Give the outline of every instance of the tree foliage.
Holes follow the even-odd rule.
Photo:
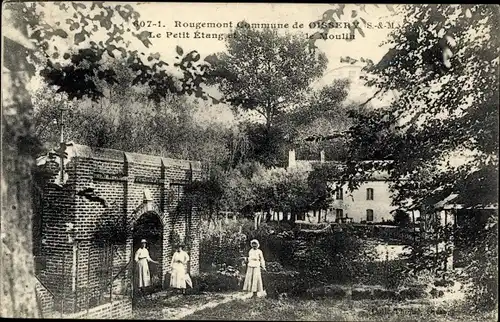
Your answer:
[[[462,250],[465,255],[466,264],[460,278],[468,287],[466,292],[470,305],[474,310],[485,311],[491,310],[497,308],[498,304],[498,217],[494,215],[487,218],[487,221],[478,226],[478,221],[477,217],[465,222],[466,226],[460,237],[464,238],[469,241],[463,244]]]
[[[365,38],[365,31],[369,22],[372,20],[371,12],[367,9],[367,4],[340,4],[330,4],[330,8],[324,12],[322,14],[320,18],[311,22],[312,32],[308,40],[308,46],[311,51],[314,51],[318,48],[316,44],[318,40],[328,41],[328,34],[337,28],[338,24],[342,25],[347,22],[349,27],[349,37],[344,40],[351,41],[358,35]],[[388,4],[373,4],[372,7],[379,9],[387,10],[390,14],[395,14],[398,5]],[[371,60],[363,61],[368,65],[372,64]],[[350,61],[352,59],[348,57]]]
[[[350,87],[347,79],[336,80],[322,88],[311,92],[305,100],[287,113],[279,116],[276,123],[287,139],[287,147],[297,149],[297,153],[301,159],[318,159],[321,150],[333,160],[340,160],[344,158],[346,154],[346,149],[345,142],[339,133],[347,130],[352,123],[352,120],[349,115],[349,111],[357,107],[352,105],[344,106]]]
[[[308,52],[305,36],[287,34],[281,35],[270,29],[259,30],[247,28],[236,28],[235,36],[227,40],[227,52],[219,53],[214,57],[212,66],[209,72],[209,83],[216,84],[223,95],[223,99],[237,109],[256,111],[265,119],[267,128],[274,124],[275,118],[291,106],[300,102],[312,81],[320,77],[326,68],[327,60],[325,54],[316,54]]]
[[[148,31],[142,29],[135,23],[141,16],[130,4],[106,4],[102,2],[83,3],[79,2],[60,3],[24,2],[22,3],[9,3],[6,9],[11,10],[16,21],[16,28],[22,29],[40,51],[31,57],[36,64],[41,74],[49,85],[55,85],[58,92],[68,93],[68,99],[89,97],[95,100],[104,95],[97,84],[97,80],[102,80],[110,84],[117,82],[115,69],[108,64],[118,58],[127,60],[128,67],[136,74],[132,84],[146,84],[152,89],[148,97],[156,102],[170,93],[186,94],[209,99],[200,86],[204,79],[204,71],[208,68],[208,64],[200,59],[200,55],[195,51],[184,53],[180,47],[176,49],[177,59],[173,64],[162,59],[159,53],[148,54],[136,48],[149,48],[151,42]],[[103,39],[100,41],[93,41],[97,38]]]
[[[371,76],[366,84],[380,88],[382,93],[395,89],[397,97],[388,108],[365,113],[356,113],[358,123],[352,128],[351,155],[353,159],[389,159],[395,161],[383,170],[389,170],[399,192],[399,204],[411,197],[418,204],[431,194],[444,198],[452,192],[457,192],[476,205],[496,202],[496,181],[498,162],[498,44],[498,12],[496,7],[487,5],[433,5],[413,6],[409,5],[401,8],[405,18],[402,28],[393,31],[388,41],[393,47],[381,61],[371,69]],[[463,158],[462,164],[452,165],[453,158]]]
[[[395,198],[395,204],[404,209],[419,209],[426,225],[411,247],[409,269],[439,271],[449,254],[445,251],[434,252],[434,247],[451,243],[451,227],[429,224],[429,219],[435,218],[433,205],[454,193],[459,195],[459,199],[451,201],[469,207],[483,207],[487,205],[498,205],[498,117],[499,77],[498,72],[499,28],[499,11],[496,5],[405,5],[400,8],[404,19],[402,27],[393,31],[387,42],[393,46],[379,63],[371,67],[367,84],[378,89],[377,94],[383,95],[390,91],[396,92],[396,96],[385,109],[353,113],[357,121],[351,129],[350,154],[352,160],[346,169],[346,181],[375,170],[389,171]],[[481,259],[482,274],[476,269],[478,262],[468,267],[466,275],[473,280],[472,294],[492,304],[497,296],[492,290],[492,269],[495,265],[488,244],[492,240],[484,230],[478,229],[472,234],[485,236],[483,241],[474,243],[470,256]],[[359,162],[363,160],[390,160],[393,162]]]

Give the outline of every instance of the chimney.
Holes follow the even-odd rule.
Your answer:
[[[324,150],[321,150],[320,155],[320,162],[323,163],[325,162],[325,154]]]
[[[295,167],[296,163],[296,161],[295,150],[291,149],[293,150],[289,150],[289,157],[288,164],[288,168],[293,167]]]

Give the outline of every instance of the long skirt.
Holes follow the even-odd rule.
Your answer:
[[[186,289],[186,278],[187,280],[186,272],[186,268],[184,264],[180,263],[174,263],[172,266],[172,271],[170,279],[170,287],[180,289]]]
[[[263,285],[261,273],[261,268],[259,267],[248,267],[247,270],[245,279],[243,287],[243,290],[249,292],[262,292],[263,290]]]
[[[151,285],[151,281],[149,268],[147,259],[145,257],[144,259],[140,259],[137,263],[137,271],[138,283],[138,287],[142,288],[143,287],[147,287]]]

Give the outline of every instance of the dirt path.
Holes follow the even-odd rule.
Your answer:
[[[149,320],[153,319],[158,320],[178,320],[204,309],[217,307],[219,305],[224,304],[239,299],[244,299],[249,298],[252,294],[240,292],[220,293],[208,293],[196,295],[189,295],[185,296],[173,294],[167,291],[154,294],[151,299],[141,301],[134,309],[133,319]]]

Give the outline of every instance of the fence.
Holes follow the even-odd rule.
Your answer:
[[[80,242],[75,242],[72,256],[66,253],[60,265],[58,282],[60,280],[59,292],[50,289],[44,285],[39,277],[38,280],[42,286],[37,293],[40,307],[44,315],[60,316],[85,311],[89,312],[93,308],[118,300],[131,295],[131,259],[125,263],[116,261],[117,254],[116,245],[107,242],[99,245],[89,243],[87,247],[82,247]]]

